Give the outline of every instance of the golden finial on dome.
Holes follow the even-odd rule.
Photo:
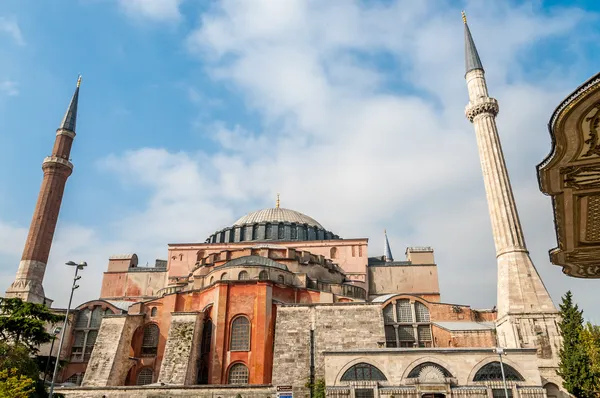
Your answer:
[[[81,74],[78,76],[77,83],[77,87],[79,88],[81,84],[82,77]]]
[[[280,206],[280,195],[281,194],[277,193],[276,206],[276,208],[279,208]]]
[[[464,10],[461,12],[462,16],[462,18],[465,25],[467,22],[466,14]]]

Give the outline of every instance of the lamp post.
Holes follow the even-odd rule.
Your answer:
[[[46,382],[48,370],[53,351],[53,349],[56,339],[56,337],[60,332],[62,328],[61,327],[57,327],[52,331],[53,336],[49,354],[47,360],[44,372],[44,383]]]
[[[75,267],[75,275],[74,277],[67,309],[64,322],[63,327],[61,331],[61,336],[52,378],[49,395],[49,398],[54,398],[54,390],[55,382],[59,364],[61,351],[64,341],[66,328],[74,291],[80,286],[75,283],[82,277],[78,275],[78,271],[87,266],[87,262],[82,262],[78,264],[72,261],[70,261],[65,264],[67,265]]]
[[[505,394],[505,398],[510,398],[508,393],[508,389],[505,375],[502,357],[503,354],[505,354],[504,349],[497,346],[494,350],[496,354],[498,354],[499,357],[501,370],[504,388]]]

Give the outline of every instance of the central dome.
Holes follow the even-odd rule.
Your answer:
[[[233,225],[236,226],[259,223],[264,223],[268,222],[273,223],[286,222],[300,224],[305,224],[309,226],[315,226],[319,228],[323,228],[322,225],[312,218],[294,210],[277,207],[273,208],[268,208],[249,213],[236,221]]]
[[[279,200],[276,207],[258,210],[250,213],[240,218],[230,226],[215,232],[207,238],[206,243],[234,243],[254,241],[267,243],[274,241],[310,241],[340,239],[339,236],[327,230],[317,221],[306,215],[294,210],[279,207]]]

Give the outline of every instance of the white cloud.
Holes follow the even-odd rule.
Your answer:
[[[213,138],[217,150],[210,152],[145,148],[109,156],[98,165],[105,173],[113,173],[123,183],[124,191],[137,190],[147,195],[134,212],[97,230],[60,226],[51,259],[93,259],[94,269],[89,275],[101,275],[110,254],[135,251],[143,262],[166,256],[166,243],[200,241],[250,210],[273,205],[276,191],[282,193],[282,205],[308,214],[343,237],[370,237],[369,255],[380,255],[383,249],[382,230],[387,227],[395,257],[400,259],[406,245],[432,245],[436,251],[443,300],[487,308],[495,305],[496,261],[473,127],[464,117],[467,95],[463,77],[463,36],[460,10],[440,2],[418,2],[399,0],[385,4],[342,1],[246,1],[225,0],[202,15],[200,26],[188,37],[189,50],[196,54],[214,79],[233,89],[260,119],[259,127],[216,120],[201,125],[204,133]],[[560,15],[547,14],[532,7],[511,8],[507,3],[486,3],[485,8],[475,1],[469,6],[472,29],[486,69],[490,91],[500,102],[499,128],[530,252],[556,302],[566,289],[572,289],[588,316],[600,317],[589,282],[568,278],[548,262],[547,252],[555,243],[549,200],[538,191],[534,165],[548,153],[549,141],[545,125],[554,106],[581,82],[567,74],[557,82],[553,77],[560,70],[570,70],[571,61],[545,70],[533,79],[523,79],[526,69],[518,62],[521,55],[549,36],[566,37],[584,16],[575,10],[563,10]],[[126,2],[120,4],[151,9],[150,15],[176,15],[178,2]],[[47,292],[55,297],[64,290],[64,281],[55,273],[47,276]],[[93,277],[82,295],[89,299],[98,295],[100,279]],[[192,89],[188,93],[192,101],[205,100]],[[75,234],[82,241],[75,245],[70,241]]]
[[[5,81],[0,81],[0,93],[4,94],[8,96],[15,96],[19,94],[18,85],[18,83],[14,81],[8,80],[3,80]]]
[[[25,41],[19,26],[15,18],[0,17],[0,31],[5,33],[12,37],[15,42],[20,45],[25,45]]]
[[[119,0],[119,5],[124,12],[131,17],[136,18],[147,19],[155,21],[175,21],[180,19],[181,15],[179,7],[183,0]]]

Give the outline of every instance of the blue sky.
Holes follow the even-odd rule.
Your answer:
[[[0,5],[0,120],[5,166],[0,169],[0,288],[12,282],[41,182],[41,161],[51,150],[55,131],[71,96],[78,73],[83,73],[76,141],[71,155],[76,168],[68,182],[45,282],[46,294],[65,305],[65,260],[87,260],[90,265],[78,301],[95,298],[109,255],[136,251],[143,263],[166,257],[167,243],[199,241],[249,211],[273,205],[276,191],[282,193],[282,205],[308,214],[343,237],[370,237],[369,255],[379,255],[383,249],[382,229],[387,228],[396,258],[409,245],[432,245],[437,253],[443,300],[490,308],[495,302],[495,258],[474,134],[463,113],[467,98],[464,82],[461,9],[465,8],[487,74],[490,93],[500,101],[499,128],[530,252],[555,301],[570,288],[588,316],[600,324],[600,313],[594,304],[594,282],[569,279],[547,261],[547,250],[555,245],[549,199],[538,191],[534,169],[550,149],[546,124],[554,107],[578,85],[597,72],[600,5],[593,1],[328,1],[83,0],[5,0]]]

